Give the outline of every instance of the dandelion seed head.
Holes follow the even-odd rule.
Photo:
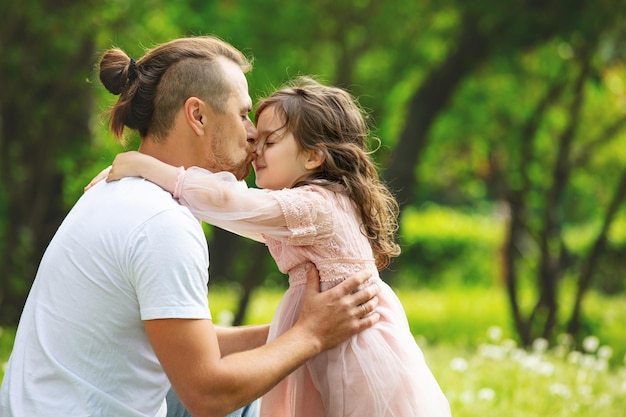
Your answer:
[[[460,357],[455,357],[450,363],[450,367],[453,371],[460,372],[465,372],[468,368],[468,363],[465,359]]]
[[[501,346],[502,348],[508,352],[511,351],[517,347],[517,343],[512,339],[506,339],[502,341]]]
[[[595,405],[596,408],[602,408],[607,406],[611,404],[612,400],[611,396],[608,394],[604,393],[596,400]]]
[[[553,350],[553,354],[558,358],[564,358],[568,355],[569,351],[569,349],[567,346],[561,345],[557,345]]]
[[[482,388],[478,391],[477,396],[478,400],[490,402],[494,400],[495,396],[495,392],[493,389],[489,388]]]
[[[592,355],[588,354],[583,354],[579,363],[581,367],[590,369],[594,367],[596,362],[596,358]]]
[[[610,346],[604,345],[598,349],[597,356],[600,358],[608,360],[612,357],[613,353],[613,349]]]
[[[469,404],[474,402],[475,401],[475,397],[473,392],[468,390],[469,391],[465,391],[462,393],[461,394],[459,398],[462,403]]]
[[[549,343],[548,342],[545,338],[538,338],[533,341],[532,348],[535,352],[539,352],[542,353],[546,351],[548,347]]]
[[[535,355],[528,355],[520,361],[521,367],[533,370],[537,370],[538,369],[541,362],[541,360],[539,356]]]
[[[527,356],[526,352],[522,349],[516,348],[511,351],[510,356],[511,359],[516,362],[521,363],[526,356]]]
[[[577,364],[580,363],[582,356],[583,356],[581,352],[575,351],[571,351],[568,355],[567,359],[569,363],[573,364]]]
[[[599,358],[593,365],[593,370],[600,373],[600,372],[604,372],[608,370],[608,362],[606,359]]]
[[[565,385],[560,383],[554,383],[556,384],[551,384],[549,387],[549,393],[552,395],[561,396],[559,397],[567,398],[571,396],[571,392],[569,388]]]
[[[585,352],[591,353],[595,352],[598,349],[599,345],[599,339],[595,336],[588,336],[583,339],[582,345]]]
[[[581,396],[585,397],[589,397],[591,396],[593,391],[591,386],[582,384],[578,388],[578,392]]]
[[[500,341],[503,333],[502,329],[498,326],[490,326],[487,332],[489,340],[496,343]]]
[[[217,323],[222,326],[231,326],[234,321],[235,316],[234,313],[228,310],[222,310],[218,315],[218,319]]]
[[[547,376],[552,376],[554,373],[555,367],[552,363],[543,361],[539,364],[537,370],[539,374]]]
[[[487,358],[499,360],[503,359],[506,355],[506,351],[501,347],[497,345],[491,344],[481,344],[478,349],[479,355],[485,358]]]
[[[573,338],[570,334],[562,333],[564,334],[559,334],[557,337],[557,343],[560,347],[561,346],[569,347],[573,345]]]

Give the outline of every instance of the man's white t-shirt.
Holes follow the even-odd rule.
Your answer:
[[[84,416],[122,417],[131,416],[164,416],[166,409],[164,400],[170,384],[146,336],[143,320],[168,318],[210,319],[207,297],[208,271],[208,249],[200,222],[166,192],[152,183],[136,178],[129,178],[111,183],[100,183],[84,194],[66,218],[47,248],[21,317],[13,350],[0,391],[0,413],[1,417]]]

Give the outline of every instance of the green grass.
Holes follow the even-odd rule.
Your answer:
[[[544,341],[537,340],[532,350],[518,348],[509,324],[508,305],[502,291],[495,288],[485,289],[448,288],[444,290],[397,290],[398,294],[404,306],[411,326],[431,368],[450,402],[453,417],[534,417],[560,417],[623,416],[626,409],[626,331],[626,296],[606,297],[591,293],[585,303],[587,321],[595,325],[596,334],[587,339],[586,350],[574,351],[566,337],[561,336],[559,345],[548,349]],[[254,295],[246,323],[264,323],[269,322],[282,295],[280,291],[260,290]],[[237,289],[220,286],[210,288],[210,304],[214,320],[228,322],[237,300]],[[0,363],[6,363],[14,336],[14,329],[3,329],[0,333]]]

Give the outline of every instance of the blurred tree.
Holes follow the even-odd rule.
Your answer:
[[[590,330],[583,325],[582,302],[595,274],[603,252],[612,245],[609,232],[617,219],[625,199],[624,168],[626,160],[626,118],[625,93],[622,81],[625,77],[623,47],[625,35],[620,25],[625,13],[623,2],[601,2],[568,19],[579,23],[554,35],[550,40],[502,53],[493,53],[458,90],[449,108],[431,129],[430,155],[419,168],[423,189],[443,191],[436,195],[445,204],[473,206],[482,201],[505,202],[498,205],[498,214],[506,220],[506,236],[502,250],[503,280],[507,287],[513,322],[522,342],[529,345],[537,336],[553,340],[557,331],[566,331],[580,337]]]
[[[582,195],[575,185],[576,177],[581,175],[592,176],[600,172],[591,157],[625,137],[623,131],[626,126],[626,112],[609,108],[603,109],[603,114],[589,107],[586,97],[601,85],[602,72],[606,71],[607,63],[597,56],[598,38],[587,37],[579,41],[568,66],[558,73],[520,129],[513,149],[519,152],[506,158],[511,165],[507,167],[500,160],[495,165],[510,213],[503,253],[504,278],[507,286],[513,321],[522,341],[529,345],[537,336],[553,341],[556,330],[565,331],[580,339],[582,327],[581,307],[601,254],[607,243],[610,227],[626,197],[626,169],[618,167],[624,163],[623,156],[602,161],[603,167],[613,166],[618,175],[602,179],[597,185],[606,187],[595,202],[596,207],[588,208],[586,221],[597,221],[601,224],[595,236],[577,256],[567,240],[567,228],[578,222],[576,209],[568,209]],[[562,280],[568,275],[577,277],[575,295],[567,325],[561,325],[558,318],[559,304],[564,300]],[[553,126],[550,130],[555,140],[551,149],[542,149],[541,137],[547,123],[546,119],[553,107],[560,107],[563,119],[561,126]],[[520,290],[520,277],[534,276],[536,298],[531,307],[524,311]],[[530,253],[520,249],[530,244],[535,249]]]
[[[505,2],[482,0],[470,2],[460,1],[453,5],[460,23],[456,26],[456,38],[451,41],[452,46],[448,54],[441,62],[431,66],[428,74],[410,98],[405,123],[389,163],[386,177],[396,190],[399,202],[403,206],[414,202],[417,180],[416,169],[429,141],[431,128],[438,117],[445,109],[463,81],[491,57],[513,55],[558,37],[567,37],[574,34],[590,35],[594,36],[601,33],[607,23],[615,21],[615,10],[620,8],[622,2],[618,0],[608,0],[599,5],[581,0],[559,0],[547,2],[520,0]]]
[[[131,8],[129,2],[117,0],[76,2],[64,0],[42,0],[22,2],[10,0],[5,2],[0,22],[0,157],[0,265],[3,272],[0,281],[0,323],[13,324],[17,322],[43,252],[68,210],[68,205],[74,202],[88,178],[73,183],[71,177],[94,161],[98,149],[92,149],[92,121],[94,91],[88,85],[97,57],[96,49],[105,41],[110,48],[110,34],[123,27],[138,24],[133,21],[158,3],[154,0]],[[68,180],[75,190],[70,201],[66,201]]]
[[[0,83],[2,87],[0,98],[0,191],[5,219],[1,232],[0,263],[3,273],[0,285],[0,320],[4,323],[16,323],[36,271],[36,266],[49,241],[67,210],[62,201],[64,173],[59,156],[80,155],[89,144],[90,133],[89,126],[91,95],[83,85],[90,74],[94,51],[92,9],[94,2],[49,1],[33,2],[8,1],[3,9],[0,26]],[[70,21],[72,26],[72,32],[65,30]]]

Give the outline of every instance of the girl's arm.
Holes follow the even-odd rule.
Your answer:
[[[324,198],[319,194],[298,189],[275,191],[248,188],[236,179],[233,174],[226,172],[212,173],[202,168],[192,167],[186,170],[166,164],[150,156],[134,151],[116,155],[107,181],[112,181],[128,176],[140,176],[160,186],[172,194],[198,218],[210,224],[251,239],[262,242],[266,241],[264,235],[298,244],[305,241],[311,244],[309,239],[325,237],[331,232],[328,219],[332,214]],[[297,205],[302,218],[294,219],[291,208]]]
[[[122,178],[131,176],[142,177],[158,185],[165,190],[173,194],[175,189],[180,169],[168,164],[148,155],[135,151],[130,151],[116,155],[111,168],[106,179],[107,182],[118,180]]]

